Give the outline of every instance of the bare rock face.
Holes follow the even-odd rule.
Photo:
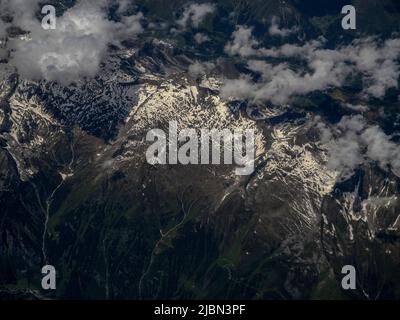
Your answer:
[[[354,294],[358,297],[372,299],[387,299],[394,296],[398,286],[396,282],[399,266],[399,219],[398,215],[399,209],[399,178],[393,174],[388,173],[374,166],[366,166],[358,171],[352,179],[336,186],[335,190],[324,198],[322,209],[322,241],[324,252],[339,277],[343,265],[352,265],[356,268],[358,276],[357,285],[358,289]]]

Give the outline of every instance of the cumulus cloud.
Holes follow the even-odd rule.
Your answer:
[[[122,14],[126,12],[132,5],[132,1],[128,0],[116,0],[118,5],[117,13],[120,14]]]
[[[184,9],[184,11],[180,19],[177,20],[177,24],[184,28],[190,24],[194,26],[196,28],[200,27],[199,26],[204,20],[206,16],[214,12],[216,9],[215,5],[210,3],[205,3],[199,4],[194,3],[187,5]]]
[[[247,63],[249,69],[261,75],[261,81],[255,82],[247,77],[240,79],[227,80],[221,90],[221,97],[226,98],[233,96],[242,99],[250,99],[255,102],[267,100],[277,105],[288,103],[291,97],[297,95],[302,95],[315,90],[322,90],[330,86],[339,86],[346,76],[342,64],[337,64],[328,60],[317,60],[312,63],[310,72],[304,72],[303,70],[297,71],[291,69],[288,64],[282,63],[275,65],[263,61],[251,60]]]
[[[8,24],[7,24],[3,21],[0,19],[0,41],[5,38],[7,34],[7,30]]]
[[[263,54],[261,49],[259,49],[259,43],[252,35],[253,28],[245,26],[238,26],[232,35],[232,41],[229,41],[225,46],[225,52],[229,55],[233,56],[237,55],[243,58],[254,56],[259,56]]]
[[[354,111],[360,112],[364,112],[368,111],[368,107],[364,105],[354,105],[349,103],[345,103],[347,104],[344,104],[344,107],[348,108]]]
[[[123,16],[121,19],[121,24],[115,24],[114,27],[116,33],[118,37],[117,39],[126,39],[130,37],[132,37],[143,32],[144,31],[143,27],[141,23],[144,18],[144,14],[140,12],[136,14],[129,16]]]
[[[57,81],[62,84],[66,85],[84,77],[93,77],[97,74],[101,62],[106,55],[109,43],[119,44],[119,41],[132,37],[143,31],[140,21],[144,17],[141,13],[131,16],[122,16],[120,22],[109,21],[107,17],[107,9],[108,1],[81,0],[57,19],[57,26],[55,30],[44,30],[41,26],[41,21],[34,16],[38,8],[37,1],[32,1],[28,7],[24,4],[21,8],[17,6],[18,1],[9,3],[14,18],[13,23],[29,32],[29,37],[22,39],[13,39],[8,42],[12,53],[10,63],[17,67],[20,74],[27,78],[36,80],[45,79],[51,81]]]
[[[274,16],[272,19],[271,24],[268,30],[269,34],[272,36],[287,37],[292,34],[298,32],[298,27],[296,26],[289,29],[287,28],[280,28],[279,24],[279,20],[278,18]]]
[[[201,44],[210,40],[208,36],[202,33],[196,33],[194,37],[194,40],[197,42],[195,43]]]
[[[376,125],[369,125],[365,119],[360,115],[350,117],[346,116],[336,125],[330,128],[319,122],[318,127],[321,133],[321,142],[328,147],[328,167],[333,170],[339,172],[339,178],[343,179],[347,178],[353,174],[355,169],[361,164],[372,161],[377,163],[383,169],[391,168],[396,172],[400,172],[400,146],[393,142],[390,136],[386,135],[380,127]]]
[[[6,41],[8,24],[7,24],[0,19],[0,60],[6,59],[8,56],[8,49],[7,51],[6,46],[7,42]]]
[[[365,90],[365,94],[378,98],[383,97],[387,89],[398,86],[399,71],[400,45],[400,39],[388,39],[382,44],[375,39],[370,37],[370,38],[355,41],[352,45],[345,47],[341,50],[344,55],[348,57],[349,60],[355,64],[357,69],[363,73],[366,87]]]
[[[208,72],[212,71],[215,67],[214,63],[208,62],[200,62],[196,61],[196,62],[190,65],[188,69],[188,72],[191,77],[196,78],[200,77],[207,74]]]
[[[322,38],[308,42],[302,45],[286,44],[279,47],[265,48],[252,36],[252,28],[239,25],[232,35],[232,39],[225,47],[225,51],[228,55],[240,57],[246,59],[251,59],[248,63],[248,68],[262,75],[262,81],[255,82],[248,78],[243,79],[227,80],[221,91],[224,98],[236,92],[235,85],[239,88],[247,88],[251,89],[246,94],[240,90],[232,97],[239,98],[245,98],[256,102],[263,101],[270,101],[275,104],[284,104],[289,102],[293,96],[306,94],[316,90],[324,90],[334,87],[339,87],[343,85],[347,77],[352,74],[361,74],[364,86],[363,97],[367,98],[371,97],[382,98],[390,87],[398,88],[400,47],[400,39],[389,39],[382,43],[378,39],[370,38],[355,41],[349,45],[340,47],[335,50],[325,48],[325,42]],[[282,60],[294,58],[305,61],[305,67],[299,70],[293,70]],[[280,58],[279,63],[272,64],[263,61],[267,58]]]

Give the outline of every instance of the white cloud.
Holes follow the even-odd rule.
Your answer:
[[[213,63],[209,62],[203,62],[203,63],[196,61],[196,62],[190,65],[188,69],[188,72],[191,77],[196,78],[200,76],[202,76],[213,70],[215,67],[215,65]]]
[[[229,55],[233,56],[237,55],[244,58],[254,56],[258,56],[263,53],[258,49],[259,43],[252,35],[253,28],[245,26],[238,26],[232,35],[232,41],[228,42],[225,47],[225,52]]]
[[[202,33],[196,33],[194,37],[194,41],[195,39],[196,43],[201,44],[210,40],[210,38],[206,35]]]
[[[35,12],[39,9],[38,5],[40,0],[0,0],[0,13],[7,15],[11,15],[14,19],[13,20],[13,24],[21,28],[26,29],[30,27],[35,19]]]
[[[254,60],[250,60],[247,65],[250,70],[261,74],[261,81],[254,82],[247,78],[236,80],[226,80],[224,85],[221,89],[221,93],[222,97],[227,98],[232,95],[237,98],[242,98],[249,99],[256,102],[267,100],[277,105],[288,103],[291,97],[297,95],[302,95],[315,90],[322,90],[330,86],[339,86],[341,82],[345,79],[346,73],[344,72],[342,64],[337,64],[328,60],[325,61],[317,60],[312,63],[310,72],[298,71],[290,69],[289,65],[285,63],[274,65],[262,61]],[[240,90],[234,87],[240,83]],[[241,88],[246,88],[246,91],[242,92]]]
[[[118,4],[117,14],[122,14],[126,12],[132,5],[132,1],[128,0],[117,0]]]
[[[115,22],[108,20],[106,11],[107,1],[80,1],[57,19],[57,28],[53,30],[44,30],[41,26],[41,21],[35,18],[34,14],[37,9],[34,5],[22,8],[11,6],[14,13],[15,23],[30,32],[28,39],[12,39],[9,45],[12,50],[10,63],[17,67],[20,74],[24,77],[36,80],[44,79],[58,82],[65,85],[85,77],[93,77],[97,74],[101,61],[107,53],[109,43],[119,44],[119,41],[134,36],[143,31],[140,21],[143,17],[141,13],[131,16],[122,17],[121,22]]]
[[[352,45],[342,48],[341,50],[344,56],[346,56],[348,60],[355,64],[356,69],[362,72],[364,76],[364,80],[366,87],[364,93],[373,97],[380,98],[384,96],[387,89],[398,86],[398,80],[400,72],[398,61],[400,57],[400,39],[390,39],[381,44],[375,38],[368,38],[356,41]]]
[[[324,48],[326,42],[322,39],[314,40],[301,45],[286,44],[279,47],[267,48],[261,47],[259,42],[252,36],[252,28],[239,25],[232,35],[232,39],[225,47],[225,51],[228,55],[241,57],[246,59],[251,58],[247,66],[252,70],[263,75],[262,81],[254,82],[248,79],[227,80],[222,90],[223,97],[235,92],[234,85],[251,88],[245,96],[239,89],[238,93],[242,96],[234,95],[232,97],[249,99],[256,102],[263,101],[270,101],[275,104],[287,104],[293,96],[306,94],[316,90],[324,90],[334,87],[339,87],[343,85],[346,77],[354,73],[361,73],[364,85],[363,98],[371,97],[382,98],[388,89],[392,87],[398,88],[400,47],[400,39],[389,39],[382,43],[373,38],[358,40],[347,46],[340,47],[335,50]],[[264,62],[264,58],[273,58],[286,59],[295,58],[305,61],[306,67],[299,70],[291,70],[286,62],[281,62],[273,64]]]
[[[368,107],[364,105],[355,105],[347,103],[343,105],[345,106],[344,107],[348,108],[352,110],[360,112],[364,112],[368,111]]]
[[[144,18],[143,14],[140,12],[135,15],[127,16],[123,16],[121,19],[122,26],[118,24],[114,26],[118,36],[118,39],[124,39],[135,36],[138,34],[142,33],[144,30],[141,23]]]
[[[331,128],[321,123],[317,126],[321,133],[321,142],[327,146],[328,150],[328,168],[339,172],[339,179],[343,179],[347,178],[353,174],[355,169],[360,165],[367,162],[375,162],[383,169],[392,168],[395,172],[399,172],[400,168],[400,146],[391,141],[391,137],[385,134],[379,126],[375,125],[369,125],[365,119],[360,115],[350,117],[345,115],[339,123]]]
[[[6,37],[7,33],[7,28],[9,25],[4,22],[0,19],[0,41]]]
[[[279,24],[279,20],[278,18],[274,16],[272,19],[271,24],[268,30],[269,34],[272,36],[286,37],[294,33],[298,32],[298,27],[296,26],[289,29],[287,28],[280,28]]]
[[[186,6],[183,13],[181,17],[177,22],[177,24],[184,28],[190,24],[191,24],[196,28],[198,28],[201,23],[202,23],[206,16],[214,12],[216,9],[215,5],[210,3],[205,3],[199,4],[193,3]]]

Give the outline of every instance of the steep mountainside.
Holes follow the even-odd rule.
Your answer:
[[[360,111],[359,73],[346,77],[346,86],[314,90],[281,105],[249,98],[225,98],[221,93],[227,78],[264,79],[239,56],[229,56],[224,48],[239,25],[252,26],[258,49],[277,47],[285,43],[304,45],[310,39],[325,35],[327,47],[333,50],[351,42],[355,38],[379,34],[382,41],[399,29],[400,9],[396,1],[351,1],[360,9],[359,32],[339,30],[341,1],[322,1],[318,9],[313,1],[215,0],[217,10],[207,16],[199,27],[190,26],[177,33],[174,29],[188,1],[137,0],[131,10],[144,12],[145,30],[138,39],[128,39],[117,45],[110,43],[97,75],[65,85],[55,81],[25,79],[11,62],[12,51],[0,63],[0,299],[40,299],[44,298],[105,299],[400,299],[400,176],[393,166],[375,161],[357,163],[356,170],[344,178],[329,164],[331,153],[321,128],[331,128],[331,141],[339,134],[342,117],[363,114],[366,120],[381,128],[395,145],[399,136],[399,90],[393,86],[381,97],[368,99],[368,112]],[[253,129],[255,133],[255,171],[249,176],[235,176],[235,165],[151,165],[146,160],[146,133],[155,127],[167,131],[170,121],[176,121],[179,129]],[[47,263],[57,268],[57,290],[47,291],[41,289],[41,267]],[[344,291],[341,287],[343,265],[353,265],[357,271],[357,290]],[[280,19],[280,27],[300,31],[283,39],[267,32],[273,17]],[[284,63],[288,70],[297,70],[306,64],[299,57],[291,57]],[[75,1],[51,1],[64,11],[75,5]],[[8,29],[7,41],[23,36],[17,29]],[[200,32],[209,39],[197,44],[194,36]],[[115,7],[107,13],[110,19],[118,19]]]

